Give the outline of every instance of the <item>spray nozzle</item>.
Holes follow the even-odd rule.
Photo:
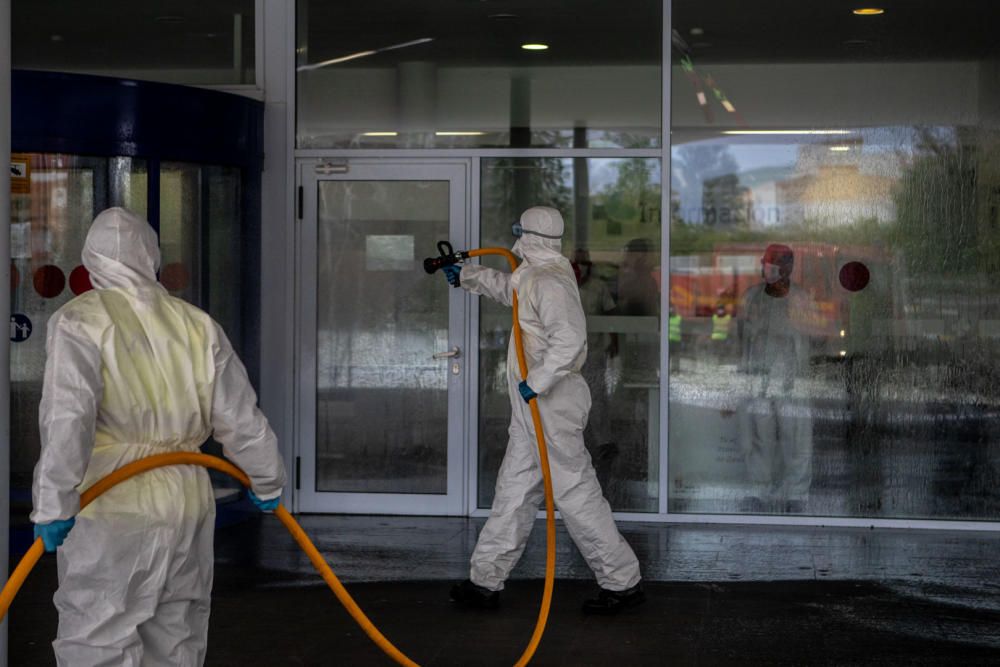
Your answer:
[[[429,274],[433,274],[436,271],[446,266],[455,264],[469,257],[469,253],[464,251],[455,252],[449,241],[438,241],[437,248],[440,255],[437,257],[426,258],[423,263],[424,270]]]

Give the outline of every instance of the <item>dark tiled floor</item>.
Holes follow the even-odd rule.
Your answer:
[[[591,590],[588,571],[561,530],[558,548],[559,572],[551,620],[534,665],[1000,665],[1000,579],[995,555],[1000,552],[1000,536],[978,533],[622,524],[622,529],[642,560],[651,600],[637,611],[612,619],[582,617],[578,606]],[[374,622],[403,650],[423,665],[512,665],[530,636],[541,592],[545,532],[537,530],[497,613],[464,613],[447,603],[447,581],[462,578],[481,520],[311,516],[302,523]],[[272,516],[219,530],[209,665],[391,665],[349,619]],[[11,609],[10,652],[11,665],[44,665],[53,663],[48,643],[54,635],[56,616],[50,600],[55,584],[54,559],[48,556],[29,580]]]

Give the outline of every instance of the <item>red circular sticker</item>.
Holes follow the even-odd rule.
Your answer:
[[[65,287],[66,283],[65,275],[59,267],[52,265],[45,265],[36,270],[33,277],[33,281],[34,287],[37,293],[44,298],[54,298],[61,294]]]
[[[841,269],[839,275],[839,279],[841,284],[846,290],[854,292],[860,291],[868,285],[870,278],[870,272],[866,265],[861,262],[856,261],[852,261],[845,264]]]
[[[20,281],[20,276],[19,272],[17,268],[13,262],[11,262],[10,270],[12,275],[10,276],[11,282],[11,289],[12,291],[17,289],[19,285]]]
[[[93,289],[88,270],[84,266],[80,265],[75,268],[71,273],[69,278],[70,288],[74,295],[79,295]]]
[[[186,267],[181,263],[171,263],[162,268],[160,274],[160,281],[168,291],[175,292],[186,290],[190,282],[190,273]]]

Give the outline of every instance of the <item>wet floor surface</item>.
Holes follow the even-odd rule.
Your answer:
[[[985,533],[811,528],[738,527],[622,524],[622,530],[642,560],[649,601],[640,608],[615,618],[583,617],[578,607],[593,589],[589,573],[561,529],[559,543],[559,575],[549,627],[534,665],[1000,665],[1000,537]],[[306,529],[375,623],[405,652],[423,665],[512,665],[530,636],[541,593],[545,533],[537,529],[497,612],[464,612],[447,603],[448,583],[466,576],[466,562],[482,520],[313,516],[302,519]],[[272,516],[219,530],[209,665],[391,665],[346,615]],[[47,556],[29,579],[11,610],[10,653],[11,665],[49,665],[56,618],[50,599],[55,586],[55,559]]]
[[[980,532],[807,527],[741,526],[620,522],[619,527],[639,558],[646,581],[697,581],[862,580],[934,583],[956,587],[1000,592],[1000,534]],[[305,515],[298,520],[344,581],[448,580],[467,577],[469,557],[484,519]],[[220,562],[313,578],[314,569],[278,521],[268,516],[259,521],[247,521],[218,541],[217,556]],[[559,522],[557,529],[557,577],[590,580],[590,572]],[[532,579],[544,576],[545,546],[544,522],[539,520],[513,577]]]

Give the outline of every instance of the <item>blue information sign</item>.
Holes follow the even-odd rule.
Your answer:
[[[16,343],[25,341],[31,336],[32,330],[32,321],[26,316],[19,313],[13,313],[10,318],[10,340]]]

